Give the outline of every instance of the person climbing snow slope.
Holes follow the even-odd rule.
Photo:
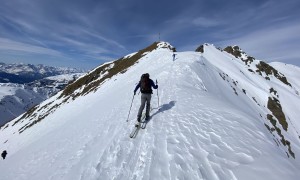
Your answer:
[[[150,110],[150,106],[151,98],[152,92],[153,94],[152,88],[157,89],[158,87],[157,83],[156,86],[151,78],[150,80],[150,75],[147,73],[146,73],[142,75],[140,80],[134,90],[134,95],[135,95],[137,90],[140,88],[141,94],[141,103],[137,116],[137,125],[140,125],[142,114],[146,104],[146,116],[145,120],[149,120],[150,114],[149,116]]]

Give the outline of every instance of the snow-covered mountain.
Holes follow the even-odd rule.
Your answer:
[[[40,64],[39,65],[27,64],[20,63],[10,64],[0,63],[0,83],[16,83],[20,84],[27,83],[37,80],[45,78],[51,76],[53,76],[65,74],[80,73],[84,73],[84,71],[79,69],[74,68],[56,67],[47,66]]]
[[[47,99],[56,93],[64,88],[69,82],[82,75],[83,75],[83,71],[75,68],[53,67],[39,64],[40,65],[24,64],[20,63],[16,64],[6,64],[0,62],[0,127],[7,122],[25,112],[34,106]]]
[[[47,77],[42,79],[36,80],[32,82],[23,84],[11,83],[0,83],[0,127],[11,120],[17,117],[31,108],[36,105],[47,99],[63,89],[66,85],[73,81],[85,73],[73,73],[71,74],[67,74]]]
[[[69,85],[63,90],[7,124],[0,129],[0,151],[7,150],[8,158],[0,162],[0,179],[89,179],[233,179],[298,179],[300,175],[300,147],[299,96],[300,82],[299,78],[300,68],[280,63],[269,64],[249,56],[236,46],[231,46],[221,50],[212,45],[206,44],[199,47],[196,52],[176,52],[175,61],[172,56],[174,48],[168,43],[158,42],[142,50],[96,68]],[[152,105],[151,118],[145,129],[141,129],[135,139],[129,138],[129,134],[133,128],[140,103],[140,95],[133,96],[133,90],[141,75],[146,72],[150,74],[150,78],[158,80],[159,89],[152,96]]]

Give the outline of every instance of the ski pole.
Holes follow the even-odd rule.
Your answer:
[[[129,114],[128,112],[128,117],[126,121],[127,122],[128,122],[130,113],[132,106],[132,105],[134,98],[135,94],[134,93],[130,107]]]
[[[158,89],[157,87],[157,91],[158,103],[158,109],[159,107],[159,98]],[[156,80],[156,86],[158,83],[156,78]]]

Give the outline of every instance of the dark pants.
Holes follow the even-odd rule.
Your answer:
[[[150,110],[150,108],[151,94],[147,94],[143,93],[141,95],[141,104],[138,112],[137,119],[139,122],[141,119],[142,113],[145,107],[145,103],[146,105],[146,118],[150,117],[149,116]]]

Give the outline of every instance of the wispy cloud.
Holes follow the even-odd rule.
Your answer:
[[[32,45],[29,47],[38,47],[46,49],[52,49],[66,55],[64,49],[72,49],[73,52],[77,51],[79,53],[87,54],[96,56],[102,53],[107,53],[114,49],[120,51],[126,51],[125,46],[106,35],[102,35],[100,31],[97,30],[101,24],[101,18],[98,17],[100,12],[107,12],[107,8],[98,6],[97,11],[90,11],[89,14],[83,14],[86,4],[83,2],[77,1],[69,5],[69,9],[59,6],[55,9],[51,3],[47,8],[48,3],[42,4],[41,2],[31,3],[27,6],[28,10],[24,11],[20,8],[18,8],[21,2],[15,2],[7,3],[5,8],[0,8],[0,10],[5,9],[5,13],[0,13],[0,20],[3,30],[6,34],[6,40],[10,39],[14,44],[15,47],[20,47],[22,43]],[[7,24],[13,28],[16,32],[12,32],[5,28],[5,24]],[[12,8],[17,6],[11,12],[7,10]],[[55,5],[57,2],[53,2]],[[25,48],[29,52],[28,48]],[[20,42],[19,44],[15,43]]]
[[[300,51],[299,53],[300,45],[298,42],[300,41],[300,24],[294,23],[288,23],[281,26],[273,26],[262,29],[259,29],[243,36],[237,38],[224,41],[217,43],[223,45],[232,45],[236,44],[238,45],[247,52],[258,58],[262,58],[271,61],[293,61],[297,59],[300,60]]]
[[[216,20],[212,18],[200,17],[198,17],[196,18],[191,21],[193,25],[197,26],[198,27],[212,27],[220,25],[224,24],[223,23],[222,21]]]
[[[95,63],[104,60],[117,58],[143,48],[159,38],[160,32],[160,40],[169,41],[179,50],[193,50],[201,43],[205,42],[219,44],[238,44],[251,55],[264,58],[264,53],[273,56],[268,56],[269,60],[284,56],[286,51],[290,59],[300,57],[295,47],[299,47],[299,36],[295,33],[300,30],[297,25],[300,17],[298,9],[300,2],[292,0],[274,2],[270,0],[236,1],[223,1],[187,0],[186,1],[174,0],[171,5],[169,2],[155,0],[151,1],[128,1],[120,2],[116,0],[105,1],[73,0],[29,1],[15,0],[13,1],[3,1],[0,7],[0,51],[31,53],[33,58],[36,54],[47,56],[55,56],[62,61],[65,57],[67,62],[91,62]]]
[[[60,57],[64,56],[63,55],[61,52],[54,50],[41,47],[32,45],[19,42],[13,41],[9,39],[4,38],[0,38],[0,50],[3,51],[19,51],[27,53],[31,53],[48,55]]]

